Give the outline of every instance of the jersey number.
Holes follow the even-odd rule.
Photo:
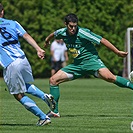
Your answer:
[[[13,38],[12,37],[12,35],[8,32],[6,31],[6,27],[2,27],[4,28],[0,28],[0,32],[3,38],[5,38],[7,41],[1,44],[4,46],[10,45],[11,44],[15,44],[19,42],[16,40],[15,39],[10,41],[9,39]]]

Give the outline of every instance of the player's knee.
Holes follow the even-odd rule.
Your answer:
[[[24,97],[24,93],[21,93],[17,94],[13,94],[14,98],[19,101]]]
[[[53,86],[57,85],[57,83],[54,77],[51,77],[49,81],[50,85],[54,85]]]

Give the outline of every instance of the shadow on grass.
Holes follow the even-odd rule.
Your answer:
[[[132,115],[105,115],[103,114],[99,115],[101,114],[97,115],[93,115],[89,114],[91,115],[87,114],[89,115],[64,115],[60,117],[81,117],[85,116],[90,117],[107,117],[108,119],[108,117],[112,118],[117,117],[119,118],[132,117]]]
[[[10,124],[4,123],[6,124],[0,124],[0,126],[35,126],[35,124]]]

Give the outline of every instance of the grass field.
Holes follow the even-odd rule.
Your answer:
[[[38,120],[38,118],[29,112],[8,93],[8,91],[5,91],[6,86],[2,79],[0,79],[0,133],[131,133],[130,124],[133,119],[133,95],[131,90],[118,87],[117,86],[98,79],[80,79],[73,81],[64,83],[60,85],[61,96],[59,103],[59,107],[61,118],[52,118],[52,123],[49,125],[41,127],[38,127],[35,125]],[[34,83],[41,89],[48,93],[49,92],[48,83],[48,79],[36,79]],[[48,108],[44,102],[37,98],[29,95],[30,97],[34,99],[39,107],[46,113],[48,112]]]

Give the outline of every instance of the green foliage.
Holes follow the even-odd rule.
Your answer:
[[[124,42],[126,29],[129,27],[132,27],[133,23],[132,19],[133,17],[133,0],[126,0],[122,1],[110,0],[111,1],[103,0],[69,0],[65,1],[59,0],[18,0],[2,0],[5,10],[5,18],[16,20],[18,21],[37,42],[41,48],[44,48],[44,41],[47,36],[52,32],[64,26],[63,20],[65,15],[71,12],[76,13],[79,18],[79,26],[88,28],[95,33],[100,35],[104,37],[114,44],[118,48],[121,50],[124,50]],[[28,46],[26,41],[21,39],[22,46],[31,64],[33,71],[34,77],[46,77],[50,76],[50,52],[49,48],[45,49],[46,53],[46,59],[42,61],[37,57],[36,52],[29,44]],[[123,59],[118,57],[113,53],[103,46],[97,46],[98,52],[99,50],[99,54],[103,61],[111,71],[117,74],[121,72],[123,68]],[[70,62],[72,62],[71,55],[70,57]]]

